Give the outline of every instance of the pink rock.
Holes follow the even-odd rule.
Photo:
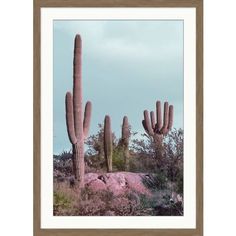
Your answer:
[[[96,173],[89,173],[85,175],[85,186],[86,186],[95,192],[98,191],[102,190],[106,190],[107,188],[107,187],[104,182],[100,179],[97,177],[100,176]]]
[[[120,172],[116,172],[114,173],[100,173],[102,174],[96,173],[89,173],[85,174],[85,185],[90,189],[95,192],[101,190],[107,190],[113,193],[115,196],[122,195],[132,192],[136,192],[140,194],[144,194],[148,196],[152,196],[150,191],[143,183],[143,178],[146,178],[146,175],[142,173]]]
[[[143,184],[143,179],[146,178],[145,174],[141,173],[129,173],[126,177],[128,184],[130,189],[134,190],[139,193],[143,194],[148,195],[150,196],[151,194],[150,190]]]

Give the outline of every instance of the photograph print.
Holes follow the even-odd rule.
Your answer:
[[[183,171],[184,159],[184,20],[53,20],[53,216],[184,216],[184,211]]]

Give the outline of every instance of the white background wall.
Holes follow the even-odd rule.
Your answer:
[[[19,1],[12,0],[1,2],[0,13],[0,131],[0,216],[0,235],[18,235],[31,236],[33,220],[32,209],[33,173],[32,168],[33,164],[32,129],[32,109],[33,105],[32,98],[33,64],[32,45],[33,6],[30,0]],[[205,236],[236,235],[235,221],[236,205],[234,201],[236,194],[236,157],[235,153],[236,139],[236,108],[235,104],[236,98],[236,19],[235,9],[236,5],[234,0],[215,1],[211,0],[205,0],[205,7],[204,18],[205,22],[204,67],[204,87],[205,107],[204,120],[205,132],[204,179],[205,183],[204,192],[204,210]]]

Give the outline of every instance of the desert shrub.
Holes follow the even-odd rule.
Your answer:
[[[159,180],[162,185],[167,181],[178,182],[178,192],[182,192],[183,178],[183,129],[176,130],[178,129],[174,129],[165,136],[163,146],[164,154],[162,158],[157,156],[157,148],[155,143],[153,139],[144,134],[142,135],[142,139],[133,139],[131,145],[133,153],[135,153],[134,157],[130,161],[130,170],[134,172],[138,172],[155,173],[159,176]]]
[[[93,193],[93,197],[84,199],[80,199],[79,203],[78,201],[77,210],[76,208],[77,215],[84,216],[99,216],[103,215],[106,210],[106,202],[101,199],[98,195],[94,194]]]
[[[172,192],[170,190],[164,189],[166,190],[159,190],[155,192],[151,198],[144,195],[140,197],[141,202],[139,208],[136,210],[139,212],[139,216],[141,214],[146,215],[167,216],[174,216],[183,215],[183,209],[182,202],[177,202],[173,200],[171,196]]]
[[[54,171],[59,172],[64,176],[71,176],[72,174],[72,152],[70,151],[63,151],[61,154],[57,155],[53,155],[53,165]]]
[[[54,203],[53,207],[54,215],[62,215],[66,214],[71,207],[72,201],[66,194],[62,192],[54,191],[54,196],[53,194],[54,199]]]
[[[183,170],[182,165],[183,167],[183,130],[181,129],[178,130],[174,129],[175,130],[171,131],[165,139],[164,142],[165,154],[165,158],[167,161],[168,167],[169,167],[168,171],[169,170],[168,174],[170,179],[175,182],[177,175],[180,173],[178,172]]]
[[[154,178],[154,182],[156,183],[155,186],[157,186],[159,190],[160,189],[165,189],[167,186],[167,175],[165,170],[160,170],[160,171],[155,173]]]
[[[148,197],[144,195],[141,195],[140,198],[140,204],[137,209],[136,214],[136,215],[141,216],[154,216],[161,215],[160,209],[159,211],[157,210],[163,206],[163,199],[162,200],[160,203],[159,199],[164,197],[160,194],[158,195],[161,195],[157,198],[155,194],[153,197]],[[159,191],[157,193],[161,193],[164,191]],[[166,214],[169,215],[170,215],[170,211]],[[165,199],[164,201],[166,201]],[[168,199],[169,201],[169,198]]]
[[[167,178],[165,173],[164,172],[160,172],[159,174],[158,172],[156,179],[157,177],[157,182],[159,185],[158,184],[159,188],[160,189],[165,189],[167,185]]]
[[[54,182],[53,186],[54,192],[54,201],[53,203],[54,215],[77,215],[76,207],[78,203],[79,200],[78,195],[79,197],[77,190],[74,188],[70,187],[70,183],[69,181],[66,181],[62,182]]]
[[[146,209],[155,207],[155,200],[152,198],[148,197],[145,195],[140,195],[140,204],[139,209]]]
[[[74,202],[73,209],[73,215],[88,216],[100,216],[105,215],[106,212],[110,210],[109,203],[114,199],[113,194],[112,192],[104,190],[96,192],[95,192],[90,189],[86,187],[80,191],[80,198],[78,199],[79,200]]]
[[[178,193],[183,194],[183,168],[182,170],[180,169],[176,177],[176,186],[175,191]]]
[[[124,156],[123,152],[122,147],[118,146],[113,150],[112,162],[114,171],[115,170],[116,171],[123,171],[125,169]]]
[[[86,156],[85,160],[87,165],[86,168],[86,172],[90,172],[91,170],[95,170],[95,172],[105,171],[106,170],[106,166],[104,154],[104,128],[102,124],[98,124],[98,130],[96,134],[89,136],[85,142],[87,146]],[[114,133],[112,133],[113,153],[114,151],[118,145],[118,141]],[[120,168],[121,163],[120,163],[118,155],[118,153],[116,150],[115,154],[117,157],[117,167]]]
[[[146,176],[142,178],[142,181],[145,186],[153,192],[155,192],[155,191],[168,188],[167,179],[166,174],[163,172],[157,172],[159,173],[148,174],[144,175]]]
[[[162,191],[158,191],[154,197],[155,201],[154,209],[154,213],[155,215],[164,216],[176,216],[183,215],[183,209],[182,202],[177,202],[172,199],[172,192],[168,190],[164,190]]]
[[[98,159],[103,159],[104,157],[104,128],[102,124],[98,124],[98,130],[96,134],[92,135],[90,135],[85,141],[86,146],[87,144],[87,149],[86,154],[90,156],[96,154],[98,157]],[[118,141],[116,138],[115,133],[112,133],[112,137],[113,147],[115,148],[117,145]]]
[[[125,196],[121,196],[113,199],[112,200],[109,204],[109,211],[114,212],[115,215],[118,216],[126,216],[131,214],[132,210],[132,204],[130,200]]]
[[[85,156],[85,173],[95,173],[102,172],[106,170],[106,166],[105,159],[100,159],[98,155],[96,154],[94,155],[90,155],[92,156],[86,155]]]
[[[93,135],[91,135],[86,139],[85,143],[87,146],[87,152],[86,150],[87,155],[92,156],[96,154],[99,160],[100,159],[104,157],[103,146],[104,145],[103,143],[104,129],[102,124],[98,124],[98,128],[99,128],[97,133]]]
[[[101,191],[99,191],[90,195],[91,194],[85,194],[86,197],[81,199],[81,200],[79,204],[79,215],[98,215],[96,216],[112,215],[121,216],[130,215],[131,210],[131,206],[130,201],[126,196],[118,196],[114,197],[112,192],[105,190]]]
[[[54,215],[83,216],[103,216],[107,215],[114,216],[140,216],[163,215],[183,215],[183,210],[182,203],[172,200],[172,192],[166,188],[162,190],[153,188],[153,196],[148,196],[131,191],[119,196],[114,196],[113,193],[107,190],[97,191],[95,192],[90,189],[86,187],[78,193],[77,191],[70,187],[68,183],[62,182],[64,183],[54,183]]]
[[[155,173],[158,169],[155,164],[155,159],[148,157],[144,155],[144,156],[137,154],[135,155],[133,155],[131,159],[130,157],[130,171],[133,172],[138,172],[151,173]]]
[[[169,203],[165,205],[159,205],[155,207],[155,213],[153,214],[160,216],[179,216],[183,215],[183,208],[181,203],[170,203],[172,202]]]
[[[131,172],[140,172],[141,166],[140,167],[140,163],[138,159],[139,158],[133,157],[132,159],[130,158],[129,164],[129,168]]]
[[[131,146],[132,151],[136,154],[135,155],[134,157],[131,161],[130,166],[132,171],[137,172],[157,173],[162,167],[159,163],[160,159],[157,156],[156,150],[157,150],[156,144],[153,139],[153,138],[145,134],[140,135],[143,138],[139,139],[135,138],[136,139],[132,139]],[[164,164],[163,167],[165,166]]]

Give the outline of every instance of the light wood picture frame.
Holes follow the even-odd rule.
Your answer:
[[[203,236],[203,0],[154,0],[150,1],[140,0],[104,0],[100,1],[90,0],[34,0],[34,168],[34,235],[37,236],[75,236],[79,235],[87,236],[98,235],[105,236],[116,235],[133,236],[131,235],[144,236],[154,235],[161,236]],[[41,49],[42,45],[41,36],[41,8],[84,8],[92,8],[134,8],[194,8],[196,11],[196,38],[195,42],[196,54],[196,105],[196,118],[195,116],[196,124],[195,126],[196,130],[195,144],[196,148],[196,159],[195,163],[196,171],[196,198],[196,228],[138,228],[125,229],[123,228],[108,229],[98,228],[99,229],[89,228],[84,229],[78,228],[42,228],[41,225],[41,167],[42,144],[41,142],[43,138],[41,130],[42,129],[41,122],[42,105],[41,102],[42,97],[41,70],[42,58]],[[86,217],[92,226],[93,218]]]

